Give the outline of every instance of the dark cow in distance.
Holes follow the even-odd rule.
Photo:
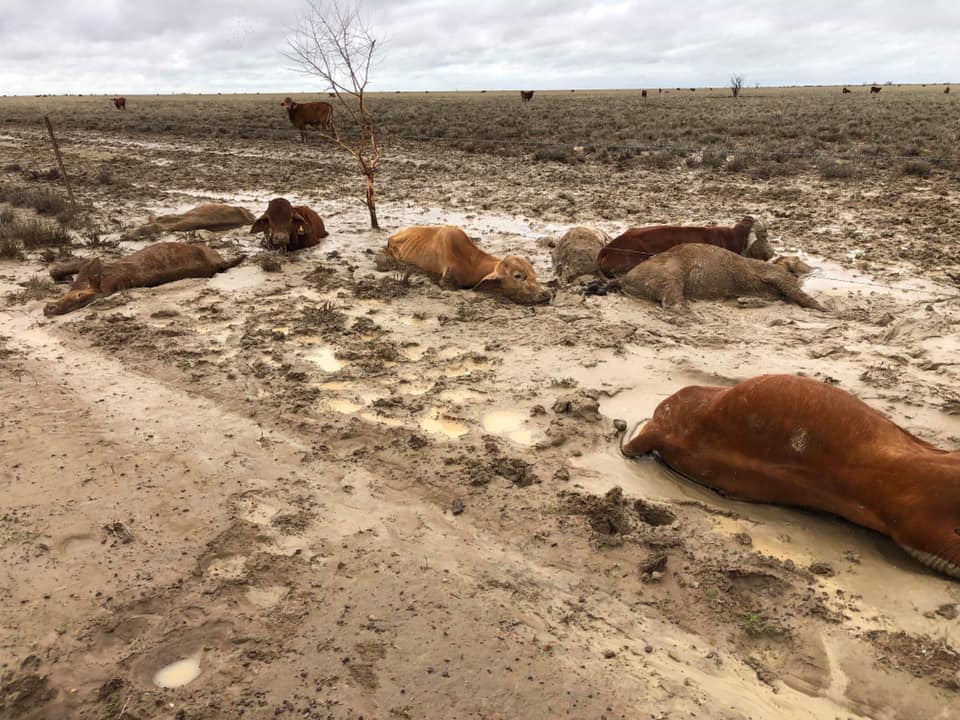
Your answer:
[[[600,269],[607,275],[621,275],[648,259],[677,245],[696,243],[713,245],[750,258],[768,260],[773,257],[773,252],[767,241],[767,231],[764,223],[747,215],[732,227],[722,226],[687,226],[661,225],[628,229],[600,250],[597,258]]]
[[[116,109],[121,110],[125,110],[126,106],[126,98],[122,96],[112,98],[112,101]]]
[[[871,86],[870,91],[871,94],[876,94],[880,93],[882,88],[878,86]]]
[[[533,98],[534,94],[534,90],[525,91],[521,90],[520,93],[522,102],[530,102]]]
[[[297,103],[288,96],[281,104],[287,111],[291,124],[300,131],[302,142],[306,143],[306,136],[305,129],[307,125],[318,126],[325,131],[336,136],[336,130],[333,120],[333,106],[326,101],[303,103]]]
[[[842,94],[850,94],[851,92],[848,88],[844,87],[842,90]]]
[[[943,92],[945,93],[943,94],[949,94],[950,92],[950,88],[949,86],[945,88]]]
[[[645,89],[641,91],[641,96],[642,98],[646,98],[647,96],[647,89],[646,91]]]
[[[282,251],[295,251],[318,245],[320,240],[328,236],[323,222],[317,213],[307,206],[293,206],[286,198],[275,198],[268,202],[268,208],[249,230],[251,234],[264,233],[264,243],[265,247]]]

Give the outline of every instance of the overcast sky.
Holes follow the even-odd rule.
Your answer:
[[[745,75],[747,85],[947,82],[960,72],[960,0],[685,0],[590,2],[559,0],[367,0],[361,3],[383,50],[369,90],[587,89],[726,85],[731,72]],[[304,0],[0,0],[0,94],[77,93],[266,92],[323,91],[315,79],[289,70],[282,53],[297,19],[309,8]]]

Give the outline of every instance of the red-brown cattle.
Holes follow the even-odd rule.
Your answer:
[[[77,276],[68,292],[58,300],[47,304],[43,313],[48,316],[67,313],[84,306],[96,299],[123,290],[136,287],[151,287],[187,278],[205,278],[234,267],[246,257],[242,255],[227,261],[214,250],[204,245],[167,242],[151,245],[128,256],[112,262],[104,262],[97,258],[77,262],[73,268],[67,269],[61,264],[59,277],[65,277],[76,272]]]
[[[250,234],[265,233],[264,244],[268,248],[284,251],[294,251],[318,245],[320,240],[328,236],[323,222],[317,213],[307,206],[294,206],[284,198],[276,198],[269,201],[267,210],[263,214],[251,227]]]
[[[534,95],[534,90],[526,91],[520,90],[520,94],[522,102],[528,102],[532,100]]]
[[[126,98],[122,96],[112,98],[112,101],[116,109],[125,110],[126,104]]]
[[[484,252],[476,246],[462,229],[454,226],[413,226],[400,231],[390,237],[384,253],[387,257],[403,265],[410,266],[438,279],[440,284],[462,289],[467,288],[501,294],[517,303],[530,304],[544,303],[550,301],[550,292],[538,284],[536,272],[527,260],[520,256],[507,256],[502,259]]]
[[[774,254],[767,241],[766,226],[760,221],[748,216],[732,227],[720,226],[703,227],[663,225],[628,229],[599,251],[598,262],[601,270],[608,275],[619,275],[627,272],[638,264],[677,245],[691,243],[697,243],[714,245],[751,258],[769,260]]]
[[[870,91],[871,94],[876,94],[880,93],[882,88],[878,86],[871,86]]]
[[[302,142],[306,143],[306,135],[305,130],[306,126],[318,126],[325,131],[336,136],[337,132],[333,120],[333,107],[330,103],[322,101],[318,102],[298,103],[287,96],[281,104],[287,111],[291,124],[300,131]]]
[[[925,565],[954,577],[960,577],[960,452],[943,451],[907,432],[851,394],[819,381],[790,375],[764,375],[730,387],[685,387],[659,404],[651,420],[638,426],[622,449],[628,457],[656,453],[663,463],[693,480],[735,499],[801,507],[830,513],[885,534]]]
[[[641,92],[641,96],[642,98],[646,98],[647,96],[647,90],[642,90]]]
[[[844,87],[842,90],[842,94],[850,94],[851,92],[848,88]]]
[[[949,94],[950,92],[950,87],[946,87],[943,92],[945,93],[943,94]]]

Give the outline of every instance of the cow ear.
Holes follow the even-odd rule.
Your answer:
[[[89,283],[90,286],[99,287],[101,281],[102,271],[102,264],[100,258],[98,257],[90,260],[83,264],[79,269],[77,279],[81,278]]]
[[[293,220],[296,225],[296,232],[301,233],[305,232],[306,221],[299,213],[293,212]]]
[[[250,234],[253,234],[267,232],[268,228],[268,220],[265,214],[259,218],[259,219],[255,221],[250,230]]]
[[[474,287],[474,289],[487,282],[498,282],[504,277],[505,271],[504,263],[500,261],[491,272],[482,278]]]

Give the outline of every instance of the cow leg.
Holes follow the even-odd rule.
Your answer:
[[[792,278],[785,278],[778,275],[774,275],[763,279],[765,283],[773,288],[788,300],[804,308],[813,309],[826,312],[829,311],[816,300],[801,290],[797,282]]]
[[[685,307],[684,287],[681,278],[677,277],[671,278],[663,278],[660,289],[660,299],[661,305],[665,308],[679,308],[681,309]]]

